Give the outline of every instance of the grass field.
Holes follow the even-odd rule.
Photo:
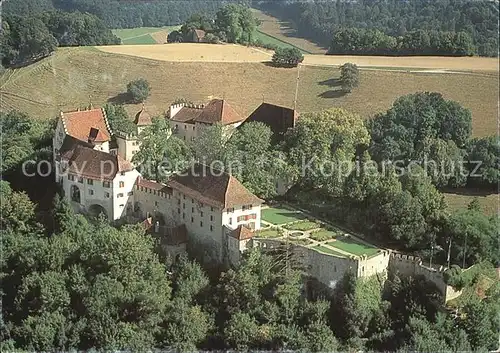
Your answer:
[[[284,228],[287,229],[291,229],[301,231],[307,231],[321,227],[320,223],[313,221],[300,221],[302,222],[297,222],[290,225],[285,225]]]
[[[482,209],[482,211],[488,215],[496,215],[499,211],[500,202],[500,198],[498,194],[482,195],[465,195],[449,193],[445,193],[445,199],[448,205],[449,210],[465,209],[475,196],[477,197]]]
[[[264,221],[278,225],[284,224],[301,220],[305,218],[305,216],[299,212],[294,210],[290,210],[285,208],[273,207],[262,210],[261,216]]]
[[[304,54],[310,53],[308,52],[300,48],[299,48],[292,44],[283,41],[277,38],[271,36],[259,30],[257,30],[255,34],[255,39],[259,40],[265,44],[269,44],[276,45],[280,47],[289,48],[296,48],[302,52]]]
[[[347,257],[343,254],[332,249],[331,248],[320,245],[317,245],[312,248],[314,249],[327,254],[333,255],[339,257],[344,258]]]
[[[298,37],[295,31],[289,22],[281,21],[274,17],[264,13],[261,11],[256,9],[252,9],[254,16],[258,18],[261,22],[258,30],[273,37],[282,42],[288,43],[306,52],[314,54],[324,54],[328,48],[324,48],[306,39]]]
[[[262,63],[212,63],[155,61],[132,56],[110,54],[89,48],[60,48],[52,56],[25,68],[5,70],[0,77],[0,87],[2,95],[2,110],[19,109],[37,117],[45,118],[56,116],[61,109],[65,110],[88,104],[90,95],[94,104],[99,105],[125,91],[128,82],[139,77],[144,77],[151,83],[151,95],[146,104],[153,112],[164,112],[172,101],[180,97],[201,103],[213,97],[223,97],[243,115],[247,115],[257,107],[263,100],[288,107],[293,107],[298,69],[275,68]],[[335,79],[340,75],[336,68],[306,66],[300,68],[297,108],[299,112],[315,111],[332,107],[342,107],[368,118],[379,112],[387,110],[395,99],[402,95],[419,91],[440,91],[445,98],[455,100],[472,111],[473,118],[473,136],[484,136],[494,134],[497,128],[498,102],[498,74],[482,75],[414,73],[372,70],[362,70],[360,84],[351,94],[342,95]],[[248,48],[228,45],[240,54]],[[173,48],[169,45],[158,45],[147,48]],[[252,50],[253,55],[266,55]],[[198,52],[199,56],[209,55]],[[139,106],[131,106],[132,111]],[[137,48],[143,46],[127,46]]]
[[[214,97],[223,97],[245,117],[264,101],[293,108],[298,69],[275,68],[259,62],[177,62],[164,61],[150,60],[134,56],[111,54],[87,46],[86,48],[60,48],[51,56],[25,68],[5,70],[0,77],[0,93],[2,97],[1,110],[18,109],[38,118],[53,118],[62,110],[70,110],[89,104],[89,96],[95,106],[104,104],[110,99],[115,102],[122,102],[119,95],[126,91],[127,83],[140,77],[146,78],[152,87],[151,94],[145,105],[153,113],[163,113],[176,98],[185,98],[197,103],[205,102]],[[301,66],[297,105],[298,112],[315,111],[335,107],[341,107],[357,113],[366,118],[388,109],[396,98],[402,95],[419,91],[440,91],[445,98],[455,100],[472,111],[473,118],[473,136],[493,135],[497,130],[498,102],[498,72],[486,74],[444,74],[420,72],[362,70],[360,85],[350,94],[342,95],[335,79],[340,75],[338,69],[330,67]],[[189,44],[181,50],[170,45],[124,46],[140,52],[141,48],[169,48],[172,59],[191,55],[210,60],[218,55],[228,60],[210,44],[210,52],[199,50],[193,54]],[[271,55],[265,52],[243,47],[227,45],[236,54],[236,60],[248,60],[249,55],[259,56],[259,61]],[[470,201],[470,197],[459,195],[446,195],[451,207],[461,207]],[[497,210],[497,195],[479,198],[491,215]],[[140,105],[126,105],[131,114],[140,109]]]
[[[145,27],[126,29],[116,29],[111,31],[122,40],[122,44],[126,45],[155,44],[161,44],[165,42],[167,34],[171,31],[179,28],[179,26],[169,26],[165,27]]]
[[[354,239],[349,237],[342,236],[337,238],[333,241],[327,243],[328,245],[350,253],[354,254],[358,256],[364,255],[371,256],[378,253],[378,249],[368,245],[362,243]]]

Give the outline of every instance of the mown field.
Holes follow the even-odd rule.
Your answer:
[[[276,68],[260,62],[175,62],[151,60],[134,56],[120,55],[103,52],[93,48],[62,48],[48,58],[24,68],[4,71],[0,77],[0,93],[2,97],[1,110],[19,109],[37,118],[51,118],[57,116],[60,110],[68,110],[89,104],[90,99],[94,105],[101,105],[109,101],[122,102],[127,83],[142,76],[150,82],[152,90],[146,105],[152,112],[163,113],[176,98],[186,98],[195,102],[204,102],[214,97],[223,97],[243,115],[247,115],[263,101],[293,107],[298,72],[299,78],[297,108],[299,112],[315,111],[332,107],[342,107],[368,118],[389,108],[394,100],[401,95],[421,91],[439,91],[447,98],[455,100],[471,110],[473,117],[473,136],[483,136],[495,134],[497,130],[498,102],[498,73],[483,74],[445,74],[382,70],[362,70],[360,86],[350,94],[345,95],[340,92],[337,80],[339,73],[337,68],[329,67],[303,66],[299,69]],[[490,196],[484,200],[490,210],[496,209],[496,199]],[[460,205],[463,197],[453,195],[448,198],[450,205]],[[130,112],[136,111],[140,106],[128,105]],[[199,51],[197,55],[208,55]],[[149,47],[170,47],[166,45]]]
[[[306,39],[298,37],[295,31],[290,23],[286,21],[282,21],[261,11],[256,9],[252,9],[255,17],[261,21],[259,28],[260,31],[273,37],[283,42],[288,43],[306,52],[313,54],[324,54],[328,48],[324,48]]]
[[[173,30],[180,28],[180,26],[168,26],[166,27],[145,27],[126,29],[116,29],[111,31],[118,37],[119,37],[124,45],[157,44],[161,44],[165,43],[168,33]]]
[[[277,38],[270,35],[259,30],[258,29],[255,33],[255,37],[253,38],[260,40],[262,43],[267,44],[275,45],[284,48],[295,48],[299,50],[304,54],[311,53],[307,51],[287,42],[285,42]]]

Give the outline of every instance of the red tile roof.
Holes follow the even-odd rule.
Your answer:
[[[245,120],[224,100],[218,99],[214,99],[209,102],[204,108],[200,116],[196,120],[197,122],[208,123],[208,124],[221,123],[225,125],[236,123]]]
[[[207,166],[197,163],[186,171],[180,174],[175,175],[169,180],[168,185],[173,188],[203,203],[222,209],[232,208],[237,206],[250,205],[259,205],[264,202],[249,191],[234,177],[226,173],[213,169],[212,170]]]
[[[82,141],[88,142],[91,129],[93,128],[98,130],[93,137],[94,137],[94,142],[101,142],[110,141],[111,135],[106,124],[103,110],[99,108],[97,109],[85,110],[72,112],[60,113],[66,130],[69,135]]]
[[[188,123],[188,122],[193,124],[196,119],[202,112],[203,111],[199,108],[189,107],[184,107],[180,109],[178,113],[174,115],[175,116],[170,119],[173,121]]]
[[[134,124],[135,124],[138,126],[144,126],[151,125],[152,123],[151,116],[147,111],[144,106],[143,107],[136,115],[134,120]]]
[[[247,227],[241,225],[229,233],[230,236],[240,241],[250,239],[254,236],[254,232],[250,229]]]
[[[191,107],[188,106],[184,107],[175,115],[170,120],[187,123],[193,123],[198,122],[208,124],[220,123],[224,125],[233,124],[245,120],[225,100],[217,99],[213,99],[208,104],[201,108]]]
[[[118,172],[123,172],[132,171],[134,168],[132,164],[118,156],[79,145],[78,145],[73,149],[68,151],[61,157],[68,161],[69,168],[68,169],[70,173],[87,178],[112,181]]]
[[[136,182],[137,186],[143,187],[149,189],[160,191],[171,194],[172,190],[165,184],[149,180],[139,177]]]

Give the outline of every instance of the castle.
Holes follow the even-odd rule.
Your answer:
[[[138,220],[146,220],[147,226],[163,235],[162,242],[172,256],[185,251],[188,242],[205,252],[205,260],[223,263],[237,264],[243,251],[251,246],[274,247],[280,245],[280,240],[255,238],[255,231],[261,230],[261,213],[263,201],[246,189],[234,176],[198,163],[179,174],[173,174],[166,184],[144,179],[130,161],[140,148],[139,135],[143,129],[152,124],[151,116],[144,107],[134,117],[135,131],[131,135],[111,130],[104,109],[79,110],[60,114],[53,139],[53,151],[56,179],[61,186],[65,196],[76,211],[93,215],[104,214],[111,220],[134,218]],[[224,100],[214,99],[204,105],[180,104],[172,105],[165,115],[173,134],[186,141],[193,141],[209,126],[220,123],[228,134],[249,121],[260,121],[270,126],[275,140],[281,139],[286,131],[295,126],[298,115],[293,109],[263,103],[246,120]],[[406,274],[421,274],[435,283],[445,296],[456,295],[444,282],[443,271],[425,267],[416,259],[393,253],[389,250],[381,250],[374,256],[333,256],[301,246],[293,246],[294,251],[299,254],[310,275],[329,288],[333,288],[347,270],[351,270],[359,277],[367,277],[379,274],[385,275],[391,269]]]

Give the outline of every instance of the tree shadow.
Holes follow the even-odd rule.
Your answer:
[[[490,188],[485,187],[481,188],[477,187],[463,187],[457,188],[445,187],[447,188],[442,188],[441,191],[445,193],[465,196],[478,197],[485,197],[491,195],[499,194],[499,190],[498,189],[494,187]]]
[[[130,103],[134,103],[132,98],[130,94],[126,92],[122,93],[120,93],[115,96],[111,97],[107,100],[108,103],[117,104],[123,104]]]
[[[326,91],[318,95],[318,97],[325,98],[340,98],[347,94],[347,93],[341,90],[328,90],[330,91]]]
[[[331,87],[337,87],[341,86],[341,80],[337,78],[334,78],[330,79],[322,81],[319,82],[319,85]]]

